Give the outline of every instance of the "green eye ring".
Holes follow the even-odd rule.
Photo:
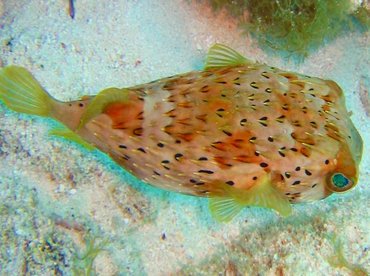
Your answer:
[[[352,181],[345,176],[344,174],[340,173],[333,173],[330,178],[330,182],[329,189],[335,192],[343,192],[348,190],[353,187],[353,181]]]
[[[340,189],[341,189],[345,188],[349,183],[350,185],[350,180],[341,173],[336,173],[332,175],[331,180],[332,184],[336,187]]]

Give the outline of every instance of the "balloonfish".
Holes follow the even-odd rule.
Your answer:
[[[272,209],[284,217],[291,213],[291,204],[322,199],[333,193],[342,193],[354,187],[358,180],[358,169],[362,154],[362,139],[350,119],[350,115],[345,106],[343,92],[335,82],[285,71],[252,61],[224,45],[217,44],[209,49],[204,70],[186,73],[127,88],[108,88],[93,96],[85,96],[76,101],[60,102],[50,96],[25,68],[14,66],[4,67],[0,73],[0,99],[13,111],[54,118],[65,126],[52,130],[51,134],[61,136],[79,143],[89,149],[98,149],[107,154],[121,166],[143,181],[164,189],[195,196],[208,197],[211,213],[219,221],[228,222],[246,206],[255,206]]]

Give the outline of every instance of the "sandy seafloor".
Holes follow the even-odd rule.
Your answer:
[[[73,21],[68,14],[68,1],[4,0],[0,4],[0,55],[2,65],[16,64],[28,68],[52,95],[61,100],[72,100],[87,94],[94,94],[109,86],[123,87],[146,82],[171,75],[201,68],[209,46],[216,42],[226,43],[250,58],[282,68],[335,80],[344,89],[348,107],[353,113],[352,119],[362,135],[365,144],[359,184],[355,189],[345,194],[332,196],[319,202],[295,205],[293,215],[284,219],[267,210],[250,207],[229,224],[220,224],[211,219],[206,200],[163,191],[146,185],[131,177],[101,153],[88,151],[70,142],[48,136],[48,132],[54,124],[51,120],[13,113],[0,104],[0,275],[70,275],[74,272],[78,275],[88,268],[94,252],[84,257],[87,236],[98,244],[106,241],[103,251],[98,252],[92,268],[100,275],[269,275],[355,275],[356,270],[370,273],[370,160],[368,155],[370,144],[370,120],[366,112],[370,79],[370,33],[348,33],[311,55],[302,63],[289,62],[272,53],[266,54],[252,38],[240,34],[234,21],[224,14],[214,14],[208,6],[198,2],[155,0],[105,1],[75,0],[76,16]],[[342,256],[345,260],[339,265],[338,260]]]

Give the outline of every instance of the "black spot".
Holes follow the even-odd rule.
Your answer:
[[[259,151],[255,151],[254,155],[255,153],[255,156],[259,156],[260,154],[260,152]]]
[[[167,164],[171,162],[168,160],[164,160],[160,162],[163,164]]]
[[[260,163],[260,165],[263,169],[264,168],[268,167],[268,164],[264,162]]]
[[[313,188],[317,186],[319,184],[316,183],[312,185],[311,188]]]
[[[71,108],[72,104],[71,103],[68,104]]]
[[[139,127],[141,128],[137,128],[133,130],[133,134],[137,136],[141,136],[143,133],[143,128]]]
[[[195,184],[196,183],[198,182],[194,179],[190,179],[190,182]]]
[[[83,103],[79,103],[79,107],[83,107],[85,105]]]
[[[240,78],[238,77],[234,79],[234,84],[239,86],[240,84],[241,86],[240,80],[239,82]]]
[[[325,160],[325,164],[328,165],[329,164],[329,160]]]
[[[272,92],[271,88],[267,88],[266,87],[265,92],[270,93]]]
[[[128,155],[123,155],[122,158],[128,161],[130,158]]]
[[[283,119],[287,116],[284,115],[279,116],[281,117],[276,118],[276,121],[280,123],[283,123]]]
[[[166,234],[164,233],[162,233],[161,238],[162,240],[166,240]]]
[[[180,144],[181,142],[182,141],[177,139],[175,142],[176,144]]]
[[[200,170],[197,172],[202,173],[209,174],[213,174],[214,172],[210,170]]]
[[[278,152],[280,156],[285,157],[287,156],[282,152],[279,150]]]
[[[240,124],[241,126],[245,126],[246,122],[247,124],[247,119],[243,118],[245,119],[240,120]]]
[[[156,175],[160,176],[160,173],[156,172],[158,171],[153,170],[153,173]]]
[[[296,181],[291,185],[298,185],[302,182],[298,180]]]
[[[285,172],[285,176],[288,178],[292,177],[290,176],[292,175],[288,172]]]
[[[203,93],[205,93],[209,92],[209,90],[208,85],[206,85],[202,87],[200,91]]]
[[[290,150],[294,152],[295,152],[299,151],[295,148],[291,148]]]
[[[310,170],[305,169],[305,174],[309,176],[313,174],[309,171]]]
[[[218,112],[222,112],[226,110],[224,108],[220,108],[216,111]]]
[[[232,136],[232,133],[231,133],[227,131],[223,130],[222,132],[228,136],[230,136],[228,137]]]
[[[157,146],[161,148],[165,147],[164,146],[164,144],[162,143],[158,143]]]
[[[257,139],[256,137],[252,137],[248,140],[252,143]]]
[[[267,79],[270,79],[270,77],[268,76],[266,71],[265,71],[261,73],[262,76]]]
[[[255,176],[254,175],[253,180],[257,180],[257,176]]]
[[[121,145],[120,143],[119,148],[126,149],[127,149],[127,146],[126,146],[122,144]]]
[[[297,127],[301,127],[301,125],[299,121],[300,120],[296,120],[292,122],[293,125]]]
[[[273,142],[274,141],[273,137],[269,136],[268,139],[269,142]]]
[[[202,161],[206,161],[209,159],[206,157],[201,157],[197,160]]]
[[[314,89],[312,88],[307,89],[310,91],[314,91]]]
[[[298,165],[295,169],[295,171],[300,171],[301,169],[300,165],[299,167]]]
[[[251,82],[250,85],[252,88],[256,89],[260,88],[258,87],[256,82]]]
[[[177,161],[179,161],[182,156],[183,158],[183,154],[180,153],[176,153],[174,156]]]
[[[142,152],[145,153],[147,152],[142,148],[138,148],[137,150]]]
[[[234,182],[230,180],[231,181],[228,181],[225,183],[231,186],[233,186],[235,183]]]

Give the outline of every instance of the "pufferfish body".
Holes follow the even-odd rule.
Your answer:
[[[95,96],[85,96],[80,101],[60,102],[52,98],[24,68],[10,66],[2,69],[0,75],[0,97],[8,107],[16,111],[55,118],[69,128],[55,129],[52,133],[78,142],[89,148],[97,148],[106,153],[120,165],[145,182],[164,189],[192,195],[209,197],[211,213],[220,221],[230,221],[244,206],[257,206],[274,209],[283,216],[291,212],[291,203],[306,202],[324,198],[335,192],[344,192],[356,185],[358,178],[358,168],[362,153],[362,140],[350,119],[344,103],[343,93],[335,82],[307,76],[252,62],[226,46],[216,44],[210,50],[207,57],[205,69],[158,80],[150,83],[122,89],[112,88],[105,89]]]

